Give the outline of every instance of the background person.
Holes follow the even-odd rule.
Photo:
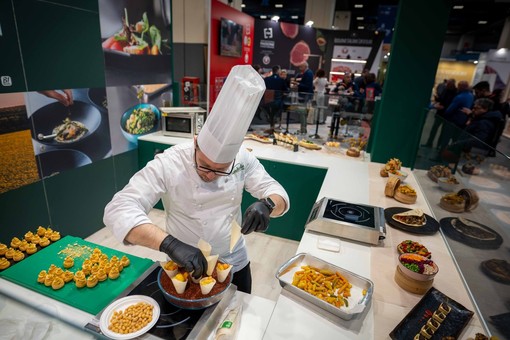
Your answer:
[[[272,75],[265,78],[264,77],[264,81],[266,88],[264,95],[264,107],[268,115],[270,127],[268,130],[264,131],[266,133],[273,134],[275,127],[275,118],[281,117],[281,113],[283,106],[283,96],[288,90],[285,80],[279,76],[280,70],[280,66],[273,66],[272,71]]]
[[[168,148],[133,176],[125,187],[115,195],[105,208],[104,219],[105,225],[112,228],[117,239],[124,242],[149,247],[163,252],[197,279],[207,270],[207,263],[201,251],[195,247],[201,238],[212,245],[211,254],[217,254],[227,263],[232,264],[233,282],[240,291],[251,293],[251,271],[244,238],[242,235],[230,254],[231,223],[235,220],[242,226],[242,234],[267,231],[270,217],[282,216],[289,208],[289,198],[283,187],[270,176],[255,157],[241,146],[247,129],[265,89],[263,79],[250,65],[233,67],[199,135],[191,141]],[[152,223],[147,215],[158,199],[162,199],[166,214],[166,227],[162,229]],[[249,206],[243,216],[240,209],[244,188],[259,200]]]
[[[69,106],[74,104],[73,95],[72,90],[68,89],[63,89],[65,90],[54,90],[38,91],[38,93],[45,95],[45,96],[56,100],[65,106]]]

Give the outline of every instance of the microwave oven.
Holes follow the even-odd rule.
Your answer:
[[[163,135],[177,137],[192,138],[199,133],[205,122],[206,114],[206,110],[199,107],[160,107],[162,118],[162,131]]]

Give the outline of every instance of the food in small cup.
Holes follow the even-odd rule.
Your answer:
[[[414,227],[420,227],[425,225],[426,223],[426,217],[424,213],[421,209],[418,208],[395,214],[391,217],[396,221],[403,224]]]
[[[209,276],[207,277],[205,277],[200,280],[200,285],[201,291],[203,295],[207,295],[212,289],[216,283],[216,281],[213,277]]]
[[[441,207],[446,210],[452,212],[463,212],[465,209],[465,205],[466,203],[464,197],[455,193],[450,193],[442,196],[440,200],[440,207]]]
[[[160,264],[170,278],[174,277],[178,272],[178,265],[174,261],[170,260],[166,262],[160,262]]]
[[[410,253],[405,253],[399,256],[399,266],[403,273],[407,276],[413,279],[421,281],[425,281],[432,280],[437,273],[438,269],[437,265],[431,260],[424,256],[419,255]]]
[[[360,150],[358,148],[354,147],[351,147],[346,151],[346,155],[352,157],[359,157],[360,155]]]
[[[416,202],[417,196],[416,190],[409,185],[405,184],[404,185],[400,185],[395,191],[395,193],[394,197],[397,201],[408,204],[412,204]]]
[[[381,168],[380,173],[380,174],[382,177],[386,177],[390,176],[387,174],[392,171],[399,170],[401,169],[402,163],[398,158],[392,158]]]
[[[212,255],[206,257],[207,263],[207,270],[206,272],[207,276],[211,276],[218,260],[219,256],[220,255]]]
[[[430,259],[431,258],[431,254],[426,247],[419,243],[411,240],[403,240],[397,247],[397,251],[401,254],[408,253],[412,253],[423,256]]]
[[[445,191],[449,191],[452,192],[455,188],[459,186],[460,184],[455,176],[451,175],[453,176],[445,177],[441,177],[437,179],[437,183],[438,183],[440,188]]]
[[[221,283],[224,282],[230,272],[232,268],[232,265],[225,263],[218,262],[216,266],[217,274],[218,281]]]
[[[179,273],[173,277],[171,279],[175,289],[178,294],[182,294],[184,291],[188,282],[188,273],[186,272],[184,273]]]

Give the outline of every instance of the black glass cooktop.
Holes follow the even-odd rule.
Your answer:
[[[371,228],[376,228],[375,215],[375,207],[358,204],[349,203],[328,199],[327,205],[324,212],[323,217],[334,220],[344,222],[360,225]]]
[[[148,333],[163,339],[174,339],[178,340],[187,338],[193,328],[204,312],[204,310],[187,310],[179,308],[167,302],[157,283],[157,277],[160,267],[156,267],[152,272],[131,291],[128,295],[144,295],[149,296],[158,302],[160,309],[160,318],[153,328]]]

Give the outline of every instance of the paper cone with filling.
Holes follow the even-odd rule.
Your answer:
[[[160,265],[166,273],[167,274],[169,278],[173,278],[178,272],[178,265],[174,262],[172,260],[168,260],[170,261],[162,262],[160,260]]]
[[[233,250],[238,241],[241,236],[241,228],[236,220],[233,220],[231,226],[230,249],[231,254]]]
[[[177,274],[177,275],[171,278],[171,280],[174,286],[176,291],[178,294],[182,294],[184,292],[188,281],[184,278],[182,274]],[[183,282],[182,279],[185,279]]]
[[[216,280],[213,278],[209,276],[208,277],[202,278],[200,281],[200,285],[201,291],[203,295],[209,294],[212,289],[216,283]]]
[[[226,264],[224,264],[220,266],[220,263],[218,263],[218,265],[216,269],[217,271],[217,277],[219,282],[221,283],[225,281],[232,268],[232,265]],[[222,269],[223,266],[229,266],[225,269]]]

